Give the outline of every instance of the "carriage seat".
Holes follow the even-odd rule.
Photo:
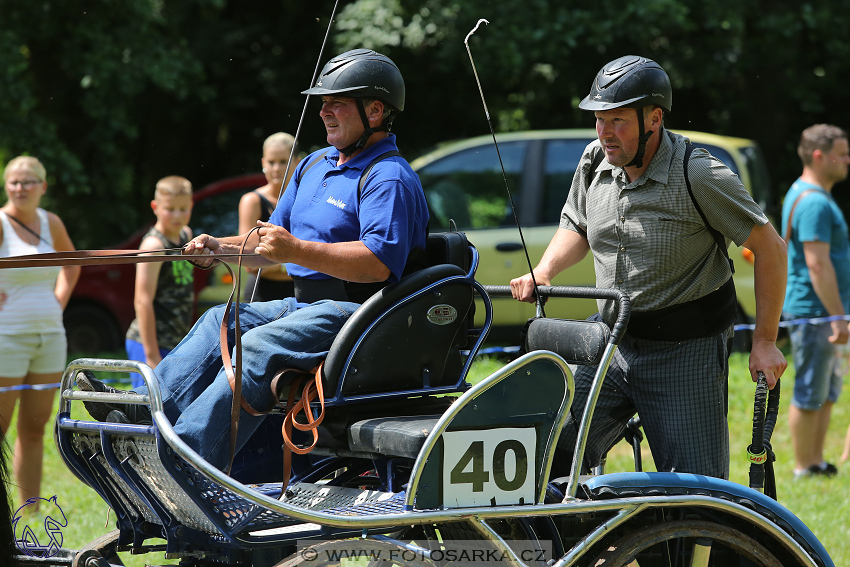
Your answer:
[[[611,331],[605,322],[597,321],[557,319],[547,318],[532,318],[528,323],[523,332],[523,345],[526,352],[530,352],[538,350],[546,350],[557,353],[569,364],[588,366],[597,366],[601,361],[607,345],[610,339]]]
[[[332,405],[357,396],[400,395],[404,392],[426,391],[431,388],[459,386],[463,383],[461,374],[463,366],[461,352],[468,344],[470,321],[474,308],[474,291],[470,281],[464,278],[470,269],[470,246],[463,233],[449,232],[429,235],[426,253],[430,266],[409,275],[379,291],[362,304],[342,328],[333,343],[323,366],[322,375],[327,402]]]
[[[599,365],[610,336],[610,329],[603,322],[537,318],[531,320],[526,328],[523,341],[526,351],[547,350],[557,353],[570,364]],[[357,420],[348,429],[348,443],[350,451],[354,451],[415,459],[419,453],[427,437],[434,428],[441,415],[430,415],[408,416],[401,415]]]
[[[415,459],[418,455],[426,439],[437,423],[441,416],[396,416],[398,417],[374,418],[360,421],[355,423],[349,428],[348,437],[349,449],[353,451],[375,453],[387,456]]]

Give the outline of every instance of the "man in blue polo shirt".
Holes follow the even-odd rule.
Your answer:
[[[398,281],[426,244],[428,211],[420,180],[397,150],[396,137],[389,132],[395,115],[404,108],[404,83],[399,70],[389,58],[370,50],[351,50],[328,61],[314,87],[304,93],[322,96],[321,116],[330,146],[302,160],[268,223],[258,222],[261,228],[252,234],[245,248],[260,254],[243,262],[254,268],[283,263],[296,282],[296,298],[239,305],[242,334],[242,396],[257,412],[269,411],[276,402],[269,385],[275,372],[286,367],[307,371],[317,366],[326,356],[337,333],[362,301],[388,283]],[[218,337],[224,310],[221,305],[206,312],[180,344],[155,368],[165,411],[181,438],[212,465],[224,470],[230,458],[230,414],[233,394],[220,357]],[[205,234],[191,240],[184,253],[213,257],[218,254],[238,252],[245,236],[214,238]],[[150,419],[147,407],[86,403],[94,419],[139,422]],[[241,410],[235,450],[242,447],[264,418]],[[112,391],[90,376],[77,376],[80,388],[92,391]],[[206,258],[198,258],[197,264],[209,264]],[[234,336],[231,316],[230,342]]]

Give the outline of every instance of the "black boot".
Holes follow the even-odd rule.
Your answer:
[[[107,385],[95,378],[93,374],[87,370],[82,370],[76,374],[76,381],[80,390],[88,392],[115,393],[125,393],[125,391],[117,389]],[[102,402],[84,401],[84,406],[89,413],[95,420],[103,422],[107,421],[109,413],[119,408],[117,404]]]
[[[84,405],[89,413],[95,420],[103,422],[116,422],[110,419],[110,414],[116,410],[128,419],[126,423],[152,425],[152,418],[149,408],[145,405],[102,402],[84,401]],[[120,390],[105,384],[99,380],[88,370],[82,370],[76,376],[77,384],[81,391],[107,393],[132,393],[125,390]]]

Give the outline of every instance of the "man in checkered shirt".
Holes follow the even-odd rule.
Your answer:
[[[584,467],[594,466],[621,436],[626,422],[637,412],[641,419],[657,470],[695,473],[728,479],[729,457],[727,414],[728,356],[736,307],[736,297],[726,245],[731,240],[750,249],[755,257],[756,325],[749,365],[753,380],[763,371],[771,389],[788,364],[775,345],[785,289],[786,246],[735,174],[705,150],[691,147],[687,138],[664,129],[663,115],[671,110],[672,90],[668,75],[654,60],[628,55],[604,65],[579,107],[595,113],[598,140],[588,145],[578,167],[556,233],[534,272],[538,285],[548,285],[557,274],[580,261],[590,250],[593,254],[598,288],[618,288],[630,297],[633,311],[628,328],[608,371],[590,428]],[[569,473],[581,413],[574,410],[559,439],[551,475],[558,476]],[[573,408],[584,409],[595,369],[580,366],[575,370],[576,392]],[[515,299],[534,302],[532,277],[528,274],[510,282]],[[592,318],[613,324],[616,317],[614,302],[599,300],[599,313]]]

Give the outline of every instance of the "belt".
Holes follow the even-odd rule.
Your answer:
[[[387,282],[363,283],[345,281],[337,278],[315,279],[310,279],[293,276],[295,297],[299,302],[310,303],[325,299],[329,299],[337,301],[349,301],[357,303],[363,303],[375,293],[387,285]]]
[[[737,311],[737,298],[732,277],[716,290],[700,298],[657,310],[642,312],[633,312],[626,331],[637,338],[664,341],[680,341],[717,335],[733,324]]]

